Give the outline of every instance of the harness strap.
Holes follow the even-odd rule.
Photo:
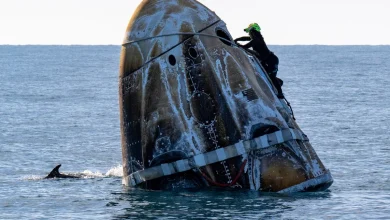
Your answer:
[[[169,163],[163,163],[163,164],[134,172],[124,178],[126,182],[131,184],[131,186],[135,186],[144,182],[165,176],[167,176],[178,173],[188,171],[192,169],[198,168],[245,154],[255,150],[259,150],[289,141],[293,140],[308,141],[307,136],[302,131],[295,129],[287,128],[249,140],[243,141],[221,148],[211,151],[196,155],[192,157]]]

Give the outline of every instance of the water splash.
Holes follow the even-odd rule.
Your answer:
[[[32,181],[36,180],[40,180],[44,178],[44,177],[37,175],[28,175],[30,176],[26,176],[21,179],[24,180],[34,180]]]
[[[123,175],[123,166],[119,164],[120,165],[118,165],[114,167],[113,167],[106,172],[105,176],[110,177],[122,177]]]

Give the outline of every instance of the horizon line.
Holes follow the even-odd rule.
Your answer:
[[[268,46],[390,46],[390,44],[268,44]],[[123,46],[120,44],[0,44],[0,46]]]

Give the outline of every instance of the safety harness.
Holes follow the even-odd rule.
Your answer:
[[[169,163],[163,163],[159,165],[134,172],[124,178],[124,181],[132,186],[136,186],[147,181],[170,175],[188,171],[192,169],[197,169],[205,166],[249,153],[252,151],[264,149],[276,145],[289,141],[295,140],[304,141],[309,141],[308,137],[301,131],[297,129],[287,128],[275,132],[260,136],[250,140],[241,141],[232,145],[231,145],[211,151],[203,153],[184,159]]]

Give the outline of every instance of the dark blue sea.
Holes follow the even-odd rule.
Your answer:
[[[331,171],[335,182],[327,191],[314,193],[278,194],[262,193],[251,191],[179,191],[171,192],[136,190],[124,187],[121,183],[122,172],[118,100],[118,77],[120,46],[0,46],[0,219],[203,219],[390,219],[390,46],[269,46],[280,58],[279,76],[284,80],[284,91],[293,108],[298,124],[307,135],[320,158]],[[61,164],[63,173],[84,174],[86,178],[76,179],[43,179],[55,165]]]

